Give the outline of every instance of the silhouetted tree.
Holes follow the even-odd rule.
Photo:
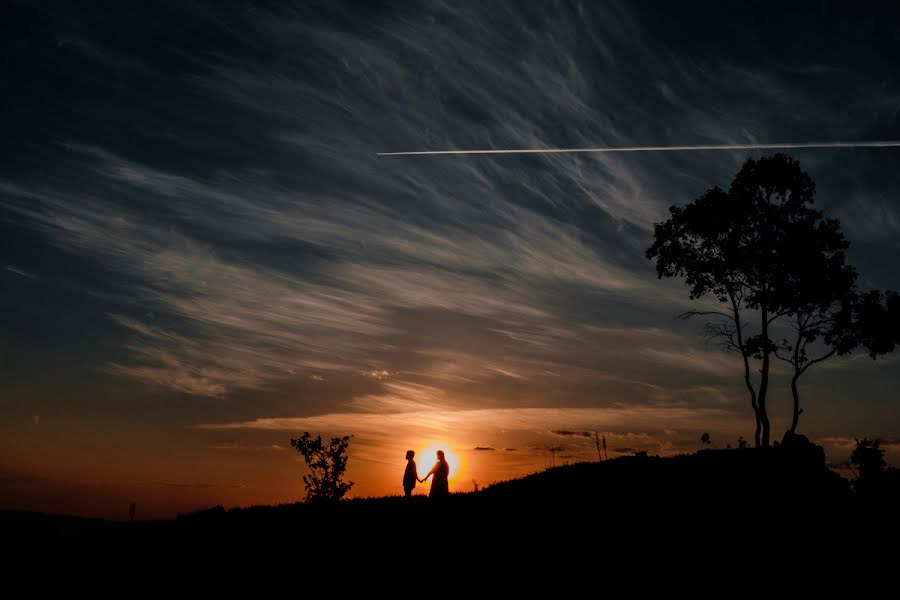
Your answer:
[[[337,501],[343,498],[352,487],[355,482],[343,480],[348,458],[346,452],[351,436],[333,437],[326,446],[319,435],[314,440],[309,432],[304,432],[300,438],[291,439],[291,446],[300,452],[310,470],[309,474],[303,476],[306,492],[306,502],[311,503]]]
[[[733,180],[728,191],[715,187],[684,207],[671,206],[669,220],[655,225],[653,245],[646,252],[648,258],[655,259],[658,277],[684,277],[693,300],[711,293],[727,310],[691,311],[683,316],[714,316],[716,322],[709,326],[708,333],[724,340],[727,348],[740,352],[744,365],[744,379],[756,420],[755,442],[757,446],[769,446],[770,426],[766,407],[771,356],[774,350],[769,333],[774,321],[788,312],[781,304],[785,270],[781,254],[788,245],[786,238],[797,229],[793,225],[808,219],[815,186],[810,177],[800,169],[797,162],[781,154],[756,160],[748,159]],[[757,311],[757,334],[748,337],[742,314],[748,309]],[[758,357],[761,362],[758,390],[751,379],[750,357]]]
[[[706,432],[704,432],[701,436],[701,437],[700,441],[701,445],[710,445],[711,441],[710,434]]]
[[[706,325],[707,337],[722,340],[726,348],[740,353],[743,361],[743,377],[756,419],[755,445],[769,446],[770,428],[767,406],[771,360],[772,355],[794,366],[791,387],[794,402],[791,432],[795,432],[800,412],[798,380],[810,367],[834,355],[847,353],[859,344],[883,352],[885,336],[866,325],[871,341],[861,339],[859,318],[863,311],[856,309],[856,271],[845,263],[844,251],[849,246],[836,220],[825,218],[821,212],[812,208],[815,186],[811,178],[801,170],[798,162],[783,154],[747,160],[733,180],[727,192],[716,186],[683,207],[671,206],[669,219],[654,226],[654,243],[645,254],[655,260],[658,277],[683,277],[693,300],[712,294],[726,309],[694,310],[681,314],[683,318],[702,316],[712,319]],[[777,343],[772,339],[776,320],[789,317],[794,335]],[[876,298],[865,308],[887,319],[894,314]],[[751,359],[760,361],[758,384],[752,376]],[[750,312],[755,325],[745,322]]]

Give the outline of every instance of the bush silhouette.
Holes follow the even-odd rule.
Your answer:
[[[308,475],[303,476],[306,492],[305,502],[310,503],[318,503],[340,501],[350,490],[355,482],[343,480],[348,458],[346,452],[351,436],[333,437],[326,446],[323,442],[320,435],[313,439],[309,432],[304,432],[300,438],[291,439],[291,444],[303,457],[310,471]]]
[[[850,461],[857,471],[857,477],[853,484],[855,490],[859,493],[867,493],[878,489],[884,477],[886,465],[884,458],[884,450],[880,448],[880,441],[863,438],[862,440],[856,439],[856,446],[851,455]]]

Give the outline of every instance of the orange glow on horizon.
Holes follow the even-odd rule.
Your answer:
[[[420,477],[424,477],[431,469],[437,461],[437,451],[442,449],[445,455],[445,459],[449,465],[449,476],[450,492],[459,491],[454,489],[454,483],[459,483],[462,479],[465,473],[465,463],[461,455],[455,451],[451,445],[441,441],[431,440],[421,444],[424,448],[416,451],[415,457]],[[430,491],[431,477],[425,485]]]

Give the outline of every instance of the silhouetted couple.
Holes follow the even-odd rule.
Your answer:
[[[449,465],[442,450],[437,451],[437,461],[433,467],[425,477],[420,479],[418,476],[416,464],[414,460],[415,452],[412,450],[408,450],[406,456],[407,464],[403,480],[403,486],[406,497],[410,497],[417,481],[423,484],[428,478],[433,476],[429,497],[436,498],[444,497],[449,495],[449,486],[448,482],[449,474]]]

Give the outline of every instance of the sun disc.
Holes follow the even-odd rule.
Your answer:
[[[461,455],[454,451],[453,447],[449,444],[438,441],[428,441],[422,450],[416,450],[416,460],[420,476],[424,477],[429,472],[436,462],[437,458],[436,454],[438,450],[443,450],[450,470],[449,475],[449,481],[452,490],[452,484],[461,481],[464,474],[464,462],[461,457]],[[431,480],[430,478],[427,485],[430,486]]]

